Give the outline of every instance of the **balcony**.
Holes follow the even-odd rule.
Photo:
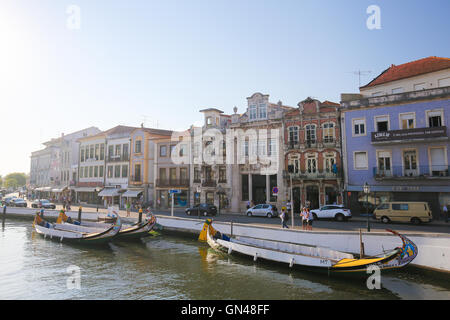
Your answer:
[[[156,187],[168,187],[172,188],[179,187],[189,187],[190,184],[189,179],[157,179],[156,182]]]
[[[418,128],[399,130],[393,130],[381,132],[371,132],[371,144],[386,144],[403,143],[407,143],[421,141],[426,141],[447,140],[447,126],[443,126],[439,127]]]
[[[129,161],[129,155],[127,154],[123,155],[109,156],[107,158],[108,163],[109,162],[118,162]]]
[[[217,186],[217,182],[214,180],[205,180],[202,184],[203,187],[215,187]]]
[[[300,171],[296,173],[296,172],[283,171],[283,177],[286,179],[290,179],[291,175],[293,180],[305,180],[326,179],[336,179],[340,178],[340,175],[339,170],[335,173],[330,171],[326,171],[318,172],[320,171],[312,172],[302,172]]]
[[[377,167],[373,167],[373,175],[376,180],[396,180],[435,179],[450,179],[450,166],[443,166],[432,166],[431,168],[428,166],[416,166],[411,169],[406,169],[402,166],[394,166],[387,169],[380,169]]]

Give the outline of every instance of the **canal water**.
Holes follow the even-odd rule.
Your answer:
[[[240,256],[229,256],[218,253],[192,238],[163,234],[155,235],[136,242],[118,242],[95,248],[66,244],[44,239],[34,232],[31,220],[5,220],[0,230],[0,299],[196,299],[214,300],[219,299],[249,299],[253,300],[270,299],[322,300],[327,299],[450,299],[450,277],[446,274],[431,272],[410,268],[392,275],[381,275],[381,289],[368,290],[365,280],[330,278],[325,275],[290,269],[283,265],[257,262]],[[70,270],[79,271],[79,281],[72,282],[77,273],[71,275]]]

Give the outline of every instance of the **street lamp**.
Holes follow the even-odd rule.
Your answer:
[[[368,196],[370,192],[370,187],[366,181],[363,187],[363,191],[366,195],[366,205],[367,223],[367,231],[370,232],[370,225],[368,209]]]

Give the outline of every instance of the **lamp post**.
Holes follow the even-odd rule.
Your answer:
[[[367,223],[367,231],[370,232],[370,225],[368,209],[368,196],[370,192],[370,187],[367,182],[366,182],[363,187],[363,190],[366,195],[366,205]]]

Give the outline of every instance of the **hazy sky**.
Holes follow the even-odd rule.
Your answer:
[[[137,126],[145,120],[145,126],[180,130],[202,121],[201,108],[216,107],[230,114],[236,105],[241,113],[246,107],[246,98],[256,92],[270,94],[270,101],[295,106],[307,96],[339,102],[340,92],[358,92],[358,77],[351,72],[358,70],[373,72],[362,78],[363,85],[390,66],[429,56],[450,57],[449,20],[450,1],[358,0],[324,1],[252,0],[163,0],[159,1],[115,0],[0,0],[0,70],[1,142],[0,175],[14,171],[29,172],[31,152],[42,148],[41,142],[91,126],[105,130],[119,124]],[[365,24],[369,16],[366,11],[371,4],[381,8],[381,30],[369,30]],[[66,12],[71,4],[80,8],[80,29],[72,29],[67,26],[74,16]]]

